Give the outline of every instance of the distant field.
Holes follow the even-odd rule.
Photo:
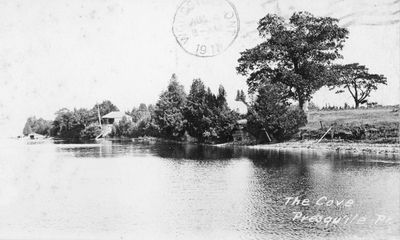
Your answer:
[[[399,123],[400,119],[399,115],[399,111],[393,112],[393,108],[391,107],[389,108],[358,109],[340,110],[318,111],[310,111],[308,117],[308,124],[303,128],[308,130],[317,129],[321,128],[320,121],[322,121],[324,127],[328,127],[335,123],[339,125],[359,125],[363,124],[378,125],[394,124]]]

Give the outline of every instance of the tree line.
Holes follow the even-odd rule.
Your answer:
[[[30,117],[26,122],[22,134],[27,135],[33,132],[44,135],[66,139],[90,139],[96,137],[101,131],[98,121],[99,112],[101,116],[102,116],[112,111],[117,111],[119,110],[111,101],[107,100],[95,105],[90,109],[82,108],[70,110],[66,108],[62,108],[55,113],[55,119],[52,121],[45,120],[41,118],[37,119],[34,117]]]
[[[186,141],[190,138],[194,141],[204,143],[216,143],[232,141],[232,132],[239,117],[239,114],[229,108],[226,99],[226,91],[221,84],[218,90],[218,94],[214,94],[200,79],[194,79],[189,92],[190,93],[186,93],[183,86],[179,83],[175,74],[173,74],[165,91],[163,91],[155,105],[147,105],[143,103],[129,111],[125,113],[133,118],[132,120],[125,118],[113,124],[111,136],[116,137],[134,137],[149,136],[181,141]],[[56,118],[52,121],[46,121],[45,127],[39,131],[35,126],[41,124],[43,120],[32,117],[27,120],[24,129],[24,135],[34,132],[64,139],[92,139],[101,133],[101,127],[98,119],[99,111],[101,116],[103,116],[110,112],[119,110],[111,101],[106,100],[90,109],[83,108],[71,110],[64,108],[56,112]]]
[[[226,93],[224,88],[221,84],[218,90],[218,94],[214,94],[209,88],[205,86],[201,79],[194,79],[192,83],[188,95],[185,91],[183,86],[179,83],[175,74],[173,74],[168,85],[166,90],[162,92],[155,106],[151,105],[146,108],[143,103],[138,109],[133,109],[129,115],[133,117],[133,121],[129,121],[125,119],[116,124],[111,135],[118,136],[134,137],[145,136],[151,136],[180,141],[187,141],[191,139],[194,141],[204,143],[216,143],[232,141],[232,132],[239,117],[239,114],[229,108],[226,99]]]

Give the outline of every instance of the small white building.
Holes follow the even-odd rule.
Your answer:
[[[103,116],[101,122],[102,120],[102,125],[111,125],[115,123],[119,123],[124,117],[129,121],[132,121],[132,117],[128,115],[123,112],[119,111],[113,111]]]

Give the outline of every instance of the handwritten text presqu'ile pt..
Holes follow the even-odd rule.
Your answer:
[[[357,224],[355,225],[369,224],[376,225],[391,224],[392,218],[382,214],[376,214],[373,216],[366,216],[362,214],[358,213],[349,214],[347,213],[339,214],[336,216],[323,215],[319,213],[307,215],[300,211],[292,212],[293,216],[292,221],[298,221],[304,223],[313,223],[322,224],[326,227],[340,224],[344,225]],[[355,205],[355,201],[352,199],[332,199],[325,196],[320,197],[315,200],[311,200],[307,198],[302,199],[297,196],[295,197],[286,197],[284,205],[287,206],[292,206],[309,207],[313,206],[325,208],[335,208],[340,210],[349,209]]]

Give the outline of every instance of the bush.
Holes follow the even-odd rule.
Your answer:
[[[275,130],[273,134],[276,139],[279,140],[284,140],[289,139],[295,134],[299,131],[299,128],[306,125],[307,123],[307,117],[303,110],[297,109],[289,109],[279,118],[278,123],[275,127]]]
[[[81,131],[80,136],[83,139],[93,139],[97,137],[101,132],[101,127],[96,123],[91,123],[91,124],[87,126]]]
[[[258,90],[258,95],[256,100],[252,105],[247,117],[248,121],[248,131],[259,138],[259,141],[267,136],[261,137],[261,134],[265,135],[265,129],[270,136],[276,140],[281,141],[291,138],[291,136],[299,131],[299,128],[307,123],[307,117],[303,110],[291,107],[289,102],[284,98],[283,87],[277,84],[267,84]]]
[[[137,128],[136,124],[124,117],[123,116],[122,120],[117,123],[114,123],[111,134],[110,135],[114,137],[137,137],[133,135],[137,132]]]
[[[23,131],[23,135],[27,136],[28,135],[33,132],[38,134],[45,135],[50,135],[50,131],[52,126],[52,121],[48,121],[41,118],[37,119],[36,117],[29,117],[26,122]]]

